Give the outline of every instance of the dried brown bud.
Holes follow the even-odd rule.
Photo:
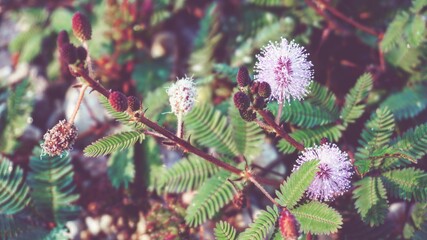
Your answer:
[[[117,111],[119,112],[123,112],[127,110],[128,106],[128,101],[126,95],[118,91],[114,91],[109,94],[109,102],[112,107]]]
[[[240,110],[245,110],[249,108],[250,104],[250,99],[245,93],[241,92],[236,92],[233,98],[235,106]]]
[[[264,98],[262,97],[258,97],[260,96],[256,97],[253,103],[254,108],[258,109],[262,109],[266,107],[266,102]]]
[[[298,238],[299,234],[298,227],[298,223],[294,216],[287,209],[283,209],[280,215],[279,220],[279,227],[283,237],[286,239],[295,240]]]
[[[62,46],[67,43],[70,43],[70,40],[68,34],[65,30],[61,30],[63,31],[60,31],[57,37],[57,45],[58,49],[61,49]]]
[[[79,12],[77,12],[73,15],[72,20],[72,29],[74,34],[79,40],[83,42],[83,41],[90,40],[91,38],[92,31],[90,22],[86,16]]]
[[[255,120],[256,118],[256,114],[253,110],[249,109],[245,110],[239,110],[239,112],[243,120],[244,119],[246,121],[250,122]]]
[[[252,94],[256,94],[258,91],[259,82],[253,82],[250,87],[250,91]]]
[[[128,105],[128,109],[133,112],[140,110],[141,106],[141,102],[140,101],[137,97],[133,96],[129,96],[128,98],[127,96]]]
[[[239,68],[236,78],[237,83],[240,87],[244,87],[248,85],[251,81],[248,71],[249,70],[245,67],[243,66]]]
[[[47,131],[43,137],[44,141],[42,145],[43,152],[50,156],[54,156],[59,155],[68,150],[71,149],[74,143],[77,136],[77,130],[75,126],[69,123],[65,120],[63,120],[58,123],[51,129]]]
[[[74,45],[70,43],[64,43],[60,49],[60,56],[61,60],[68,64],[72,64],[76,62],[77,60],[77,54],[76,49]]]
[[[80,61],[83,62],[86,60],[87,56],[87,52],[85,48],[81,46],[79,46],[76,51],[77,52],[77,56]]]
[[[271,93],[271,89],[270,85],[266,82],[261,82],[258,87],[258,95],[262,97],[266,98],[270,97]]]

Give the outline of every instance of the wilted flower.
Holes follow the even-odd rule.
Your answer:
[[[167,90],[167,94],[169,95],[169,99],[171,107],[173,113],[178,116],[182,116],[186,114],[193,108],[197,95],[197,91],[194,83],[192,77],[184,77],[186,78],[179,79],[176,83],[171,85]]]
[[[53,128],[47,131],[43,137],[44,141],[42,145],[43,153],[52,156],[60,155],[65,151],[71,149],[77,136],[77,131],[76,127],[65,120],[61,120],[60,122],[56,124]]]
[[[327,201],[331,200],[336,196],[342,194],[350,188],[350,178],[353,173],[353,169],[348,157],[347,153],[341,151],[335,144],[325,143],[325,144],[311,148],[306,148],[296,161],[298,165],[294,166],[293,171],[296,171],[303,163],[308,161],[319,160],[318,171],[313,181],[307,191],[308,196],[312,199]]]
[[[281,103],[290,101],[294,99],[300,100],[306,96],[313,74],[311,62],[306,59],[308,55],[303,47],[294,42],[288,42],[286,39],[282,38],[280,42],[271,42],[263,48],[261,54],[257,54],[257,62],[255,66],[255,81],[263,82],[267,82],[270,86],[272,90],[270,98],[275,99]]]

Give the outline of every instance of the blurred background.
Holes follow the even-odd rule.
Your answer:
[[[35,0],[0,0],[0,153],[27,170],[29,158],[45,132],[60,120],[70,116],[78,95],[78,90],[72,87],[77,81],[60,63],[56,43],[57,34],[62,30],[67,30],[73,43],[79,45],[71,30],[71,18],[77,10],[88,16],[92,24],[92,39],[88,43],[97,78],[108,89],[119,90],[128,95],[135,95],[142,99],[148,117],[169,129],[175,129],[175,116],[163,113],[170,112],[166,91],[171,82],[186,75],[194,77],[199,89],[199,101],[211,103],[225,113],[232,95],[238,67],[244,65],[251,69],[261,46],[281,38],[293,39],[307,48],[314,66],[315,81],[325,85],[335,93],[339,103],[361,74],[368,71],[374,75],[375,91],[368,97],[371,105],[387,97],[389,93],[423,81],[426,75],[425,60],[425,45],[397,47],[383,57],[379,52],[376,37],[359,30],[321,9],[314,1],[290,0],[113,0],[100,1],[74,0],[39,1]],[[77,204],[83,208],[78,219],[67,223],[74,239],[188,239],[204,236],[210,239],[212,225],[206,225],[206,232],[186,228],[183,221],[184,206],[190,202],[193,193],[156,195],[156,180],[152,175],[164,165],[169,166],[181,157],[181,152],[168,150],[151,137],[129,150],[108,157],[88,158],[81,151],[92,142],[117,130],[120,126],[107,115],[96,94],[88,94],[85,99],[75,123],[80,134],[71,155],[77,192],[81,194]],[[347,0],[343,1],[328,1],[348,17],[379,31],[385,31],[399,10],[411,7],[411,1],[387,0]],[[292,168],[280,160],[280,154],[266,142],[263,155],[255,163],[284,175]],[[11,94],[21,94],[21,101],[13,106],[17,112],[12,122],[7,122],[7,101]],[[359,133],[363,125],[362,120],[351,130],[346,132],[343,138],[347,144],[357,145],[357,138],[351,137]],[[251,219],[230,207],[225,214],[233,218],[241,228]],[[424,109],[427,105],[427,98],[420,93],[419,121],[427,120]]]

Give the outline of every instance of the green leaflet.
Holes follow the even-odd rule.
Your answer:
[[[404,200],[410,201],[413,199],[420,202],[425,202],[427,198],[427,173],[421,170],[413,168],[407,168],[403,169],[392,170],[382,174],[382,178],[388,191],[395,197],[400,198]]]
[[[262,210],[251,225],[243,232],[238,236],[238,240],[261,240],[265,239],[267,235],[273,228],[279,216],[279,211],[278,209],[274,204],[273,207],[267,206],[266,210]]]
[[[290,175],[280,186],[279,191],[276,191],[277,198],[276,200],[280,205],[285,207],[289,209],[292,209],[302,197],[307,188],[309,187],[313,180],[315,176],[318,169],[317,168],[319,161],[308,161],[302,165],[298,170]]]
[[[215,228],[214,231],[215,236],[217,240],[232,240],[236,239],[236,234],[237,236],[236,229],[227,222],[223,221],[221,221],[217,223]]]
[[[343,220],[341,216],[337,211],[330,207],[326,204],[319,202],[313,201],[296,208],[290,211],[295,217],[300,224],[301,230],[305,233],[310,232],[314,234],[327,234],[335,232],[342,226]]]
[[[137,141],[142,142],[145,136],[139,132],[133,131],[123,132],[111,135],[98,140],[85,148],[84,151],[85,155],[93,157],[110,154],[117,151],[121,151],[128,148],[136,143]]]

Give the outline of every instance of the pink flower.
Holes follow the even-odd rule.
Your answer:
[[[282,103],[289,102],[294,99],[302,100],[307,95],[309,86],[313,76],[312,63],[306,59],[308,55],[303,47],[294,42],[288,42],[286,39],[282,38],[280,42],[271,42],[262,49],[261,53],[256,56],[258,61],[255,65],[255,81],[266,82],[271,86],[272,92],[270,98],[278,101]]]
[[[325,144],[311,148],[306,148],[302,153],[297,160],[297,165],[295,165],[293,171],[295,171],[305,162],[315,160],[320,160],[318,167],[318,171],[313,181],[307,191],[308,198],[324,201],[333,200],[336,195],[341,195],[349,189],[350,185],[350,179],[353,173],[353,169],[348,157],[347,153],[341,151],[335,144],[325,143]]]
[[[197,96],[197,90],[193,81],[192,77],[187,77],[178,79],[178,81],[170,86],[167,90],[167,94],[169,95],[169,99],[172,111],[177,116],[181,115],[183,116],[189,112],[194,106]]]

